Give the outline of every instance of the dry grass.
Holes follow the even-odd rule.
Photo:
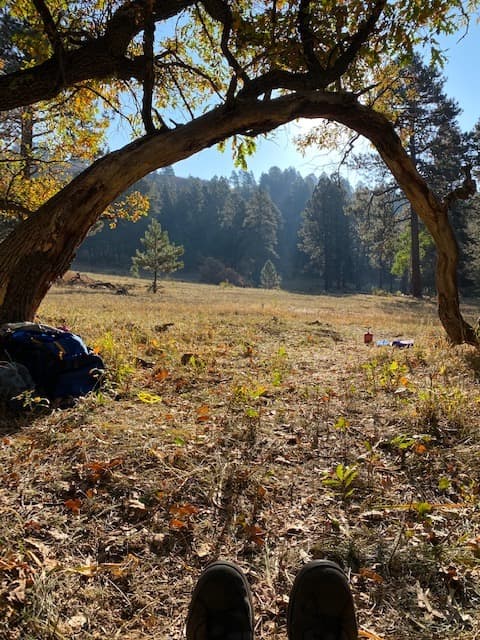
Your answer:
[[[255,595],[257,638],[285,638],[285,614],[289,589],[300,564],[311,557],[333,557],[343,564],[351,576],[362,637],[472,640],[480,635],[480,548],[478,379],[480,358],[471,348],[448,349],[438,326],[434,303],[373,296],[317,297],[270,291],[233,289],[167,282],[157,297],[138,287],[127,297],[85,289],[55,287],[41,308],[40,320],[55,325],[63,320],[100,350],[110,370],[103,392],[85,398],[70,410],[2,418],[0,512],[0,638],[26,640],[117,638],[132,640],[181,637],[189,595],[201,568],[219,556],[235,560],[247,571]],[[408,351],[364,346],[363,333],[370,325],[376,338],[413,337],[416,345]]]

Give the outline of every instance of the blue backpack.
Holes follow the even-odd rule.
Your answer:
[[[3,353],[3,359],[24,365],[28,370],[35,384],[35,392],[52,400],[84,396],[98,386],[103,376],[105,367],[102,359],[88,348],[79,336],[67,331],[36,323],[11,323],[0,326],[0,349]]]

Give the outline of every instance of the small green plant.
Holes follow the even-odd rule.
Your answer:
[[[253,386],[242,385],[240,386],[235,386],[233,390],[233,396],[235,400],[241,403],[246,403],[258,400],[260,397],[264,396],[267,391],[267,387],[260,384],[257,384]]]
[[[438,483],[438,490],[444,492],[450,489],[451,485],[451,480],[449,477],[443,476],[441,478],[440,476]]]
[[[371,393],[376,393],[378,384],[377,375],[377,370],[379,365],[378,360],[374,358],[368,362],[361,365],[361,367],[364,371],[366,376],[367,382],[371,388]]]
[[[409,371],[407,366],[395,359],[391,361],[380,362],[375,358],[362,365],[362,369],[365,371],[368,383],[371,387],[371,391],[375,393],[380,389],[390,392],[401,390],[409,387],[410,382],[407,376]]]
[[[334,428],[338,430],[343,433],[347,431],[350,425],[349,421],[344,417],[340,416],[337,420],[334,426]]]
[[[334,472],[325,476],[322,480],[322,484],[325,486],[330,487],[340,493],[343,500],[347,500],[353,493],[355,489],[352,485],[358,475],[358,471],[356,465],[349,466],[339,463]]]
[[[399,452],[401,459],[401,464],[403,465],[405,461],[406,455],[409,452],[414,452],[420,455],[426,453],[428,446],[432,439],[431,435],[425,434],[419,434],[411,436],[403,433],[396,436],[390,440],[390,445]]]
[[[103,388],[107,394],[125,396],[131,391],[131,385],[135,371],[135,367],[127,362],[120,362],[115,366],[108,367],[107,373],[103,384]]]
[[[432,505],[430,503],[426,502],[419,502],[412,505],[414,509],[417,513],[420,519],[424,519],[428,516],[427,515],[431,513],[432,509]]]
[[[193,354],[185,354],[182,359],[182,362],[187,366],[193,371],[197,373],[204,371],[206,368],[206,363],[199,355]],[[188,358],[185,356],[189,356]]]
[[[105,355],[113,357],[116,351],[116,343],[113,335],[111,331],[107,331],[97,340],[94,349],[95,353],[100,353],[104,356]]]
[[[288,367],[287,355],[287,351],[284,345],[281,345],[276,352],[272,358],[271,364],[272,370],[271,377],[272,375],[272,382],[273,386],[277,387],[281,385],[283,379]]]
[[[277,354],[278,358],[282,359],[286,357],[287,353],[286,348],[282,345],[278,350]]]
[[[387,362],[383,365],[380,376],[380,386],[387,391],[396,391],[400,388],[407,387],[409,382],[407,377],[408,369],[406,365],[400,364],[396,359],[390,362]]]
[[[258,384],[235,386],[233,389],[233,394],[232,403],[243,409],[246,422],[246,433],[242,435],[246,441],[251,443],[255,442],[258,427],[260,423],[261,415],[261,410],[258,406],[262,404],[260,400],[267,391],[267,387],[257,383]]]
[[[30,410],[39,409],[50,409],[50,402],[48,398],[42,397],[30,390],[26,390],[11,400],[15,401],[24,409]]]
[[[282,376],[281,372],[277,371],[274,371],[272,374],[272,382],[273,386],[277,387],[281,385],[282,380]]]
[[[425,388],[418,390],[417,395],[418,400],[415,407],[415,412],[419,420],[430,425],[437,432],[439,424],[442,420],[447,423],[451,427],[457,428],[463,426],[465,421],[465,408],[468,404],[465,392],[457,386],[446,386],[436,384],[432,377],[429,386]]]

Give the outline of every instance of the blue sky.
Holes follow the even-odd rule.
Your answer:
[[[447,52],[448,60],[443,70],[446,81],[445,89],[448,96],[454,98],[459,104],[463,111],[459,119],[461,128],[465,131],[470,130],[480,118],[480,25],[473,18],[468,33],[464,32],[442,39],[442,46]],[[319,175],[323,172],[332,173],[337,167],[339,155],[320,149],[309,149],[304,156],[296,150],[292,140],[306,124],[295,122],[277,130],[266,139],[258,139],[257,144],[257,151],[248,161],[248,169],[252,171],[257,179],[273,165],[283,169],[294,167],[304,176],[311,172]],[[222,154],[214,148],[207,149],[173,166],[176,175],[186,177],[191,176],[208,179],[216,175],[229,177],[235,168],[228,149]],[[355,183],[355,176],[341,169],[346,178]]]
[[[442,46],[447,50],[448,60],[443,71],[446,81],[446,94],[458,102],[463,111],[459,119],[461,128],[465,131],[470,130],[480,118],[480,25],[472,21],[467,34],[461,33],[442,39]],[[262,172],[275,165],[283,169],[294,167],[303,175],[310,173],[320,174],[324,171],[328,173],[336,169],[338,159],[336,155],[320,149],[310,149],[304,157],[296,150],[292,141],[293,136],[300,128],[298,124],[293,123],[276,131],[272,139],[259,142],[256,154],[249,159],[248,167],[258,179]],[[229,177],[234,167],[228,151],[222,154],[214,149],[208,149],[192,157],[174,165],[176,175],[187,177],[192,176],[209,179],[216,175]],[[350,179],[354,176],[345,176]]]

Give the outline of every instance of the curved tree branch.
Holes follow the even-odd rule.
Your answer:
[[[18,107],[53,98],[63,89],[87,80],[114,77],[124,80],[135,79],[145,83],[149,65],[147,60],[148,54],[131,58],[126,54],[133,37],[146,27],[146,20],[143,0],[134,0],[122,5],[107,23],[104,35],[95,39],[85,40],[76,48],[64,51],[62,55],[62,75],[58,75],[58,61],[55,55],[43,63],[31,68],[0,76],[0,112]],[[300,91],[325,88],[343,74],[373,31],[387,0],[377,0],[368,17],[351,38],[349,46],[327,70],[322,69],[315,56],[313,36],[308,19],[310,0],[302,0],[299,21],[305,54],[310,71],[306,73],[293,73],[282,70],[273,70],[256,79],[250,79],[228,47],[233,24],[233,13],[225,0],[204,0],[203,5],[211,17],[222,24],[221,49],[234,74],[226,101],[230,103],[237,88],[237,77],[244,83],[240,93],[246,96],[259,96],[278,89]],[[166,19],[195,4],[195,0],[152,0],[151,24]],[[41,0],[35,0],[41,6],[45,6]]]
[[[315,52],[315,40],[310,25],[310,10],[311,0],[300,0],[298,15],[298,29],[308,70],[313,74],[321,75],[324,73],[324,69],[320,63]]]
[[[471,165],[465,165],[463,169],[465,176],[462,185],[451,191],[446,197],[444,201],[446,207],[449,208],[453,205],[453,203],[459,200],[466,200],[472,197],[477,192],[476,181],[472,177],[471,173],[472,167]]]
[[[335,61],[329,68],[325,70],[325,74],[329,80],[327,85],[341,78],[360,51],[361,47],[366,43],[375,30],[377,23],[387,3],[387,0],[377,0],[366,19],[361,23],[357,31],[349,40],[349,44],[346,49]]]
[[[277,89],[285,89],[299,92],[319,89],[323,90],[335,81],[340,79],[373,32],[386,4],[387,0],[377,0],[369,15],[350,39],[350,43],[345,52],[340,55],[332,65],[325,70],[320,64],[316,56],[314,48],[314,41],[309,22],[309,12],[310,0],[302,0],[299,12],[298,23],[308,69],[307,73],[295,73],[278,69],[272,70],[257,78],[251,80],[238,94],[246,97],[259,96]]]
[[[83,41],[77,48],[65,51],[62,58],[63,66],[62,78],[58,74],[58,61],[55,54],[43,63],[27,69],[0,76],[0,112],[54,98],[65,88],[86,80],[116,77],[125,80],[133,78],[143,81],[145,73],[144,62],[142,55],[132,59],[127,55],[130,42],[145,26],[144,21],[143,0],[133,0],[122,5],[114,14],[107,24],[104,35],[96,39]],[[177,14],[186,8],[194,4],[195,0],[154,0],[153,9],[154,22],[165,20]]]
[[[45,0],[32,0],[35,7],[43,22],[45,33],[50,43],[55,54],[60,58],[63,52],[63,46],[59,32],[48,7],[44,1]]]
[[[156,130],[153,121],[152,114],[153,94],[155,78],[154,69],[154,49],[155,23],[153,19],[153,0],[145,0],[144,12],[145,14],[145,24],[143,40],[143,48],[145,63],[145,69],[143,85],[142,117],[145,128],[147,134],[152,133]]]
[[[32,216],[19,224],[0,246],[0,321],[32,318],[53,281],[68,268],[80,243],[108,205],[127,188],[152,171],[175,163],[236,134],[250,135],[268,132],[297,118],[321,118],[343,124],[367,138],[373,143],[412,205],[434,238],[438,253],[436,276],[440,319],[452,343],[478,344],[477,336],[471,326],[466,323],[460,312],[456,281],[458,250],[445,204],[439,201],[416,169],[389,120],[381,114],[359,103],[355,95],[344,92],[329,92],[316,90],[290,94],[260,101],[256,97],[236,99],[228,106],[219,106],[185,124],[174,129],[157,131],[101,158],[47,202]]]
[[[221,49],[224,56],[236,76],[242,80],[245,86],[249,84],[249,77],[237,60],[229,48],[229,41],[233,24],[233,14],[231,9],[227,2],[223,0],[204,0],[203,3],[206,10],[210,16],[220,22],[223,26],[221,41]]]

